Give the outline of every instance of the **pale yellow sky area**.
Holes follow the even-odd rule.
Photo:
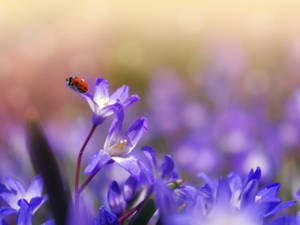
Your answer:
[[[59,0],[46,1],[28,0],[2,0],[0,3],[0,23],[3,31],[17,30],[33,24],[57,26],[72,24],[77,24],[79,28],[84,26],[114,28],[140,32],[151,29],[165,30],[169,28],[174,32],[180,30],[189,33],[213,30],[211,31],[225,30],[249,33],[287,32],[290,33],[297,33],[300,27],[300,1],[284,0],[277,1],[265,0],[254,0],[250,1],[236,0],[228,0],[224,1],[218,0],[203,1],[189,0],[161,0],[157,1],[143,0],[107,0],[103,1],[99,0],[83,1]]]

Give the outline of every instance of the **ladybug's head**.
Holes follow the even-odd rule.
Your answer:
[[[68,82],[68,85],[71,85],[72,83],[72,77],[68,77],[67,79],[66,77],[66,81]]]

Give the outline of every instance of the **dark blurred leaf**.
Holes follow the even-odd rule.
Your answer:
[[[155,213],[156,209],[155,203],[153,198],[151,198],[147,201],[146,201],[142,208],[136,213],[130,221],[129,225],[137,225],[148,224],[149,221],[153,215]]]
[[[57,225],[64,225],[66,221],[67,217],[69,197],[65,189],[59,169],[57,163],[50,147],[40,126],[36,120],[30,119],[27,125],[27,143],[30,156],[34,168],[43,178],[46,190],[49,197],[49,201],[52,212]]]

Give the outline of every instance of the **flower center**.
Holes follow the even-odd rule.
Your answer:
[[[115,144],[111,147],[111,155],[116,156],[121,154],[124,150],[127,143],[127,140],[126,139],[122,139],[120,140]]]
[[[257,202],[263,197],[259,195],[258,195],[256,196],[255,197],[255,202]]]
[[[108,104],[109,106],[109,98],[101,98],[99,106],[102,108],[107,106]]]

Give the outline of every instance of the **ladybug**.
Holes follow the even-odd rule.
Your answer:
[[[88,84],[83,78],[74,76],[72,77],[70,77],[65,80],[68,82],[67,85],[76,91],[80,92],[81,93],[86,93],[88,90]]]

